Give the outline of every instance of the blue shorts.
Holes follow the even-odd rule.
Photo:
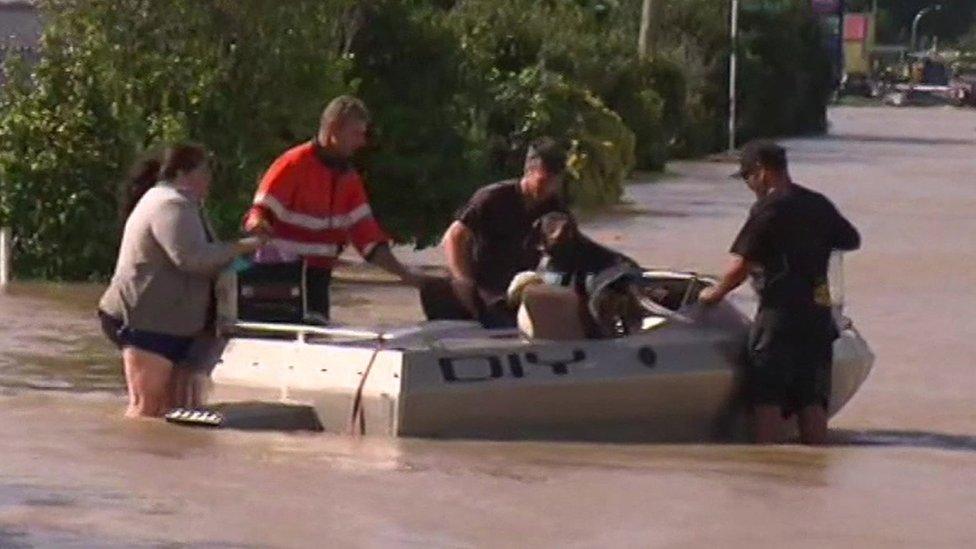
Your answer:
[[[174,366],[182,362],[187,356],[193,341],[193,337],[177,336],[133,329],[125,326],[123,321],[99,310],[98,314],[103,332],[109,340],[119,348],[132,347],[145,351],[160,355],[173,362]]]

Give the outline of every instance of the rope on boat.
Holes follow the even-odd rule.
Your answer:
[[[380,333],[376,337],[377,346],[372,353],[371,357],[364,370],[355,393],[353,401],[352,410],[350,415],[349,432],[350,436],[360,436],[365,435],[365,419],[363,401],[363,392],[369,374],[379,354],[384,348],[384,334]]]

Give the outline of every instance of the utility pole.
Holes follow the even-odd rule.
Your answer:
[[[641,60],[649,59],[652,55],[656,40],[656,33],[653,31],[657,23],[655,19],[656,0],[643,0],[641,19],[638,41],[638,58]]]
[[[739,0],[731,0],[730,13],[730,33],[731,49],[729,65],[729,102],[728,125],[728,152],[731,156],[735,153],[736,139],[736,133],[737,87],[736,83],[737,79],[737,52],[738,22]]]
[[[11,234],[9,229],[5,227],[0,227],[0,289],[6,287],[10,281],[12,269],[11,250]]]

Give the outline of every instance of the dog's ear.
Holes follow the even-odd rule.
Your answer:
[[[575,235],[580,235],[581,233],[577,222],[574,216],[566,214],[565,224],[566,222],[566,228],[571,231]]]
[[[571,216],[567,216],[562,232],[563,234],[563,238],[573,242],[580,243],[585,238],[580,229],[575,219]]]
[[[543,243],[544,241],[542,234],[542,217],[534,221],[524,243],[526,249],[538,250],[540,251],[544,249]]]

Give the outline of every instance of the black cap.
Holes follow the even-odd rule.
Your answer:
[[[729,177],[744,178],[747,174],[760,165],[764,167],[781,170],[785,170],[787,166],[786,150],[775,142],[767,140],[754,140],[746,144],[742,149],[740,157],[740,169]]]

